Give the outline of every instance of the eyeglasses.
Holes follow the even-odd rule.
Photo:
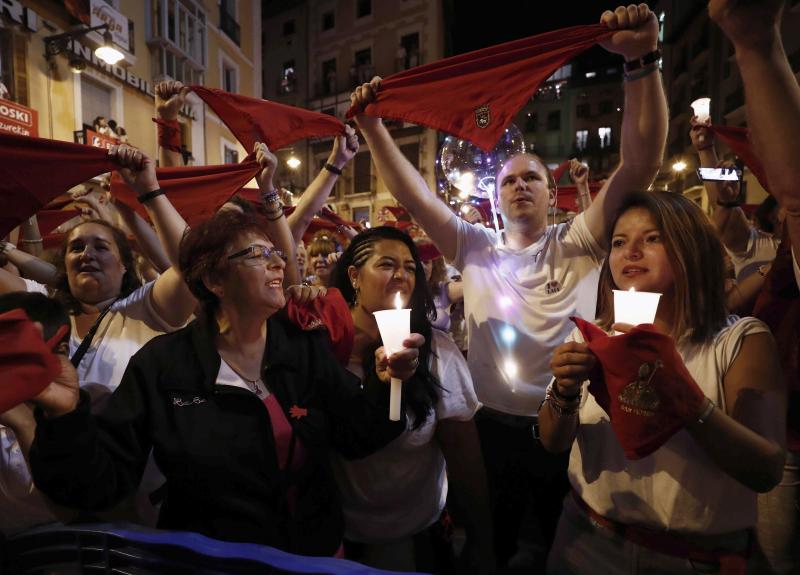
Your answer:
[[[277,248],[258,245],[252,245],[231,255],[226,259],[231,260],[243,257],[242,261],[246,266],[253,267],[270,263],[277,263],[277,258],[285,264],[288,259],[285,253]]]

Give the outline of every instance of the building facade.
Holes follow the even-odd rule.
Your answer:
[[[1,0],[0,5],[0,79],[7,90],[2,95],[12,108],[12,102],[31,111],[33,135],[60,140],[101,144],[106,140],[90,137],[95,118],[101,116],[124,128],[129,142],[153,156],[157,150],[155,127],[150,120],[154,114],[154,86],[158,81],[171,78],[188,83],[198,83],[256,97],[261,97],[261,6],[259,0],[69,0],[65,2],[42,0]],[[180,116],[187,161],[197,164],[216,164],[241,161],[246,153],[225,126],[196,96],[190,94]],[[96,57],[93,49],[104,42],[102,35],[91,33],[56,42],[51,37],[109,22],[115,46],[123,52],[125,59],[112,67]]]
[[[350,103],[350,94],[353,88],[377,75],[384,77],[408,68],[444,58],[444,27],[442,1],[400,0],[393,2],[370,0],[308,0],[303,2],[278,2],[269,12],[265,10],[264,29],[264,98],[344,118]],[[374,221],[380,208],[396,203],[378,176],[366,145],[362,142],[360,151],[345,171],[331,195],[330,202],[343,217],[358,221]],[[280,151],[281,167],[278,177],[281,184],[299,193],[315,177],[330,152],[332,141],[328,138],[295,144],[293,148]],[[392,134],[406,157],[417,167],[432,189],[436,189],[435,160],[439,143],[437,131],[401,122],[387,122]],[[284,161],[293,155],[302,161],[297,169],[291,170]]]

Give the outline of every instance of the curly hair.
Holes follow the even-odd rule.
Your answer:
[[[233,210],[224,210],[189,230],[182,239],[179,250],[179,268],[187,285],[200,304],[203,311],[208,317],[213,317],[219,307],[219,298],[205,286],[204,277],[222,278],[228,268],[227,253],[233,243],[240,237],[246,234],[254,234],[269,240],[269,236],[265,231],[267,221],[260,215],[253,213],[244,213]]]
[[[80,223],[74,227],[66,234],[55,263],[59,277],[56,282],[54,297],[63,304],[70,314],[75,315],[81,313],[81,304],[71,293],[65,266],[65,259],[70,239],[77,228],[89,224],[101,225],[109,230],[120,255],[120,260],[126,271],[123,276],[118,297],[123,298],[142,286],[140,279],[136,273],[136,263],[131,246],[125,233],[115,226],[101,219],[92,219]]]
[[[425,339],[424,345],[420,348],[419,365],[413,377],[405,383],[402,398],[402,408],[411,412],[413,416],[413,429],[417,429],[423,425],[438,401],[437,388],[441,388],[440,381],[429,371],[429,359],[431,355],[432,321],[436,319],[436,309],[425,279],[424,270],[414,242],[407,234],[393,227],[381,226],[364,231],[355,236],[337,263],[332,273],[332,286],[338,289],[347,301],[354,302],[355,292],[348,274],[349,266],[361,268],[373,254],[376,244],[382,241],[399,241],[407,246],[415,262],[415,286],[408,304],[411,308],[411,331],[423,335]],[[364,370],[368,373],[374,369],[374,353],[366,353],[363,359]]]

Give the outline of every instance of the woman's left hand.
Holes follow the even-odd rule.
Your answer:
[[[403,341],[404,349],[387,357],[383,346],[379,347],[375,352],[376,362],[376,372],[379,378],[384,382],[388,382],[393,378],[403,380],[407,380],[413,376],[419,364],[419,349],[425,342],[425,338],[419,334],[413,333]]]
[[[304,305],[309,303],[318,297],[326,295],[327,291],[324,286],[296,285],[291,285],[286,290],[286,295],[287,299],[291,299],[299,305]]]

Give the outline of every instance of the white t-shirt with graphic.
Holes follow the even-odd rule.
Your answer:
[[[744,251],[740,252],[736,252],[726,249],[733,263],[736,279],[739,283],[752,274],[757,272],[759,267],[770,263],[775,259],[780,241],[772,235],[763,232],[751,227],[747,245]]]
[[[435,522],[444,508],[447,494],[447,482],[444,456],[435,438],[437,423],[442,420],[469,421],[480,407],[465,360],[455,343],[443,332],[434,329],[432,340],[431,370],[443,387],[438,390],[439,399],[434,411],[420,428],[412,431],[412,421],[408,421],[407,428],[401,435],[379,451],[359,460],[346,460],[335,453],[332,457],[334,473],[341,493],[345,522],[345,537],[350,540],[365,543],[386,542],[418,533]],[[363,378],[361,365],[351,363],[347,369]]]
[[[549,363],[554,348],[561,344],[574,325],[568,318],[575,315],[591,320],[595,317],[597,284],[604,253],[587,228],[584,214],[579,214],[575,219],[549,228],[539,241],[519,251],[498,243],[495,232],[480,225],[472,225],[459,218],[457,234],[458,247],[454,264],[463,275],[465,311],[469,342],[468,362],[478,397],[482,404],[500,412],[528,416],[536,414],[551,377]],[[548,294],[545,286],[552,279],[561,284],[560,291]]]
[[[756,521],[757,494],[723,472],[684,429],[672,436],[664,445],[648,456],[638,460],[628,460],[611,426],[608,415],[585,389],[579,413],[580,425],[571,450],[568,474],[573,487],[587,504],[599,514],[622,523],[640,525],[662,530],[690,533],[720,534],[753,527]],[[767,326],[755,318],[730,316],[727,325],[706,345],[679,344],[678,351],[689,372],[707,397],[724,411],[726,404],[723,389],[723,379],[740,350],[744,338],[749,335],[768,332]],[[577,328],[567,341],[584,341]]]

